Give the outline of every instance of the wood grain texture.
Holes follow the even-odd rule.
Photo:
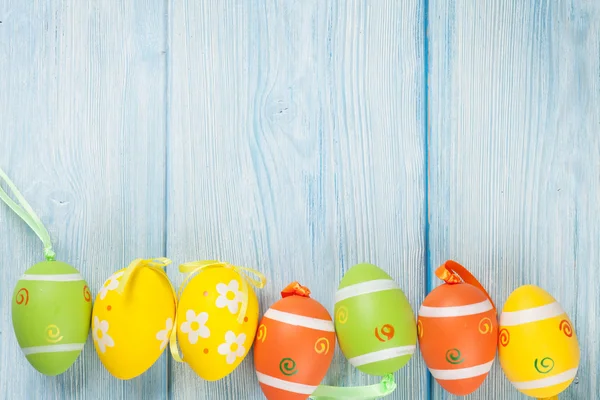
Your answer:
[[[499,0],[483,2],[431,0],[429,14],[429,172],[430,271],[448,258],[456,259],[473,270],[487,288],[500,310],[511,291],[529,282],[545,288],[560,302],[574,322],[581,346],[581,361],[578,381],[560,396],[563,400],[597,398],[600,388],[598,384],[598,316],[600,312],[600,300],[596,289],[599,278],[600,166],[600,4],[595,0],[514,2]],[[470,399],[526,399],[506,380],[497,360],[490,376]],[[433,399],[450,398],[434,382]]]
[[[259,291],[261,314],[276,301],[285,285],[296,280],[312,289],[312,296],[333,312],[334,293],[346,269],[359,262],[373,262],[389,272],[406,292],[415,311],[424,295],[425,282],[424,223],[424,150],[423,11],[419,2],[316,2],[260,1],[245,2],[229,1],[216,2],[172,1],[170,8],[170,71],[168,191],[168,256],[179,262],[207,259],[219,259],[261,270],[269,277],[267,287]],[[250,354],[231,375],[217,382],[203,382],[186,364],[172,364],[171,391],[173,399],[221,399],[262,398]],[[426,391],[424,365],[417,354],[407,367],[395,374],[400,388],[389,398],[412,399]],[[351,367],[338,350],[324,384],[357,385],[377,382]],[[184,278],[171,270],[171,276],[178,286]]]
[[[163,1],[87,1],[67,2],[53,1],[40,2],[0,1],[0,165],[20,188],[49,230],[59,258],[77,267],[86,279],[94,297],[106,278],[135,258],[160,256],[164,253],[166,69],[164,50],[166,37],[165,5]],[[90,336],[83,352],[71,369],[59,377],[48,378],[35,371],[22,355],[13,332],[10,309],[14,285],[26,269],[43,258],[41,243],[30,229],[5,206],[0,204],[0,311],[0,399],[161,399],[167,396],[167,358],[163,357],[143,377],[123,383],[109,375],[100,362]]]
[[[500,308],[516,286],[535,283],[553,294],[573,319],[582,351],[579,377],[560,400],[596,398],[598,393],[598,321],[600,298],[595,290],[600,254],[600,4],[595,0],[511,2],[500,0],[473,2],[462,0],[301,1],[267,0],[240,1],[140,0],[126,2],[85,0],[76,2],[0,0],[0,165],[19,186],[50,231],[59,258],[78,267],[95,294],[107,277],[137,257],[171,256],[175,264],[167,269],[176,286],[184,280],[175,270],[179,263],[202,259],[220,259],[261,270],[268,276],[267,288],[258,291],[262,313],[280,297],[279,291],[294,279],[311,288],[312,296],[333,312],[334,293],[345,271],[358,262],[373,262],[388,271],[406,292],[416,314],[428,288],[440,284],[432,277],[435,267],[451,257],[474,271]],[[6,206],[0,206],[0,368],[0,398],[29,399],[262,399],[250,354],[235,372],[219,382],[206,382],[165,355],[143,376],[125,383],[110,376],[101,365],[90,338],[80,358],[68,373],[49,379],[33,371],[20,352],[12,328],[10,310],[13,286],[25,269],[42,258],[40,240]],[[417,353],[406,367],[395,374],[399,389],[388,399],[427,399],[426,367]],[[526,399],[508,383],[497,362],[485,383],[470,399]],[[352,386],[377,382],[349,365],[338,349],[324,384]],[[431,399],[452,398],[431,381]]]

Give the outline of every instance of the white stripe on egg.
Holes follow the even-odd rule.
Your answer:
[[[258,378],[259,382],[272,387],[289,392],[310,395],[316,390],[317,386],[313,386],[290,382],[267,375],[261,373],[257,371],[256,373]]]
[[[447,318],[452,317],[458,317],[483,313],[492,309],[493,307],[490,301],[486,299],[487,300],[477,303],[460,306],[438,307],[421,306],[418,313],[419,317]]]
[[[264,317],[290,325],[299,326],[322,331],[333,332],[335,331],[333,321],[303,316],[277,310],[271,308],[265,313]]]
[[[489,372],[493,364],[494,360],[490,361],[490,362],[471,367],[466,368],[446,370],[434,369],[429,369],[433,377],[439,380],[459,380],[471,378],[485,374]]]
[[[408,355],[414,354],[417,345],[410,345],[408,346],[404,346],[391,348],[365,354],[351,358],[348,361],[355,367],[386,360]]]
[[[40,275],[24,274],[19,280],[34,281],[45,281],[60,282],[83,281],[83,277],[79,274],[66,274],[46,275],[38,274]]]
[[[41,353],[53,353],[60,352],[77,351],[81,351],[84,347],[84,343],[75,343],[71,344],[50,345],[46,346],[39,346],[22,348],[23,353],[27,356],[28,355],[36,354]]]
[[[539,321],[559,316],[565,313],[564,311],[558,302],[554,302],[546,305],[512,312],[502,312],[499,324],[504,327],[507,326],[514,326]]]
[[[399,288],[395,281],[388,279],[377,279],[348,286],[338,290],[335,295],[335,304],[349,298],[363,295],[373,293],[389,290],[399,289]]]
[[[516,388],[520,390],[528,390],[545,388],[567,382],[575,378],[578,368],[574,368],[559,374],[541,379],[521,382],[511,382],[514,386]]]

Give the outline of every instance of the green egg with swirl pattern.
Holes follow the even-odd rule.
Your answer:
[[[88,336],[92,307],[92,296],[84,279],[75,268],[63,262],[55,261],[43,261],[29,268],[16,284],[12,300],[12,322],[17,341],[28,361],[37,371],[48,376],[55,376],[67,371],[80,355]]]
[[[343,277],[335,296],[334,321],[340,349],[351,364],[362,372],[376,376],[382,376],[393,373],[406,365],[415,352],[417,339],[417,330],[413,311],[407,298],[394,280],[382,269],[370,263],[361,263],[350,268]]]

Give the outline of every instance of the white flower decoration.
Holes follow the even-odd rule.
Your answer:
[[[119,272],[115,274],[114,274],[108,278],[103,287],[102,287],[99,292],[100,298],[102,301],[106,296],[109,291],[114,290],[119,286],[119,281],[118,279],[122,277],[124,273],[125,272]]]
[[[227,364],[233,364],[238,357],[243,357],[245,350],[244,343],[246,339],[246,333],[241,333],[237,338],[233,331],[228,331],[225,335],[225,343],[218,345],[218,353],[226,356],[226,360]]]
[[[218,283],[216,287],[217,292],[220,294],[216,301],[216,307],[221,308],[228,307],[229,311],[233,314],[237,314],[239,304],[242,300],[242,294],[239,290],[239,284],[237,280],[231,280],[227,286],[223,283]]]
[[[186,313],[186,321],[181,324],[181,332],[188,334],[188,339],[191,344],[196,344],[199,337],[206,338],[210,337],[210,331],[206,324],[209,316],[207,312],[202,312],[196,315],[194,311],[190,309]]]
[[[93,339],[97,344],[101,353],[105,353],[107,347],[114,347],[114,342],[111,336],[107,333],[109,329],[109,324],[107,320],[100,321],[96,315],[93,320],[92,333]]]
[[[160,348],[161,351],[165,348],[169,341],[169,337],[173,327],[173,321],[170,317],[166,321],[166,328],[162,330],[159,331],[156,335],[156,339],[160,341],[161,341]]]

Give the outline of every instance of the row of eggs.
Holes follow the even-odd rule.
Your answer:
[[[204,269],[190,280],[178,299],[166,274],[159,267],[137,268],[132,274],[125,268],[107,279],[92,305],[91,293],[81,275],[70,265],[55,260],[33,265],[18,282],[13,298],[13,324],[18,342],[29,362],[39,371],[47,375],[57,375],[67,370],[76,360],[84,346],[91,322],[94,345],[102,363],[114,377],[130,379],[140,375],[153,365],[172,342],[173,331],[185,362],[202,378],[212,381],[226,377],[242,362],[253,345],[257,378],[266,397],[270,399],[306,399],[315,391],[326,374],[332,360],[337,339],[340,349],[352,365],[366,374],[384,376],[395,372],[408,363],[418,345],[429,371],[443,388],[457,396],[472,393],[484,382],[498,351],[499,360],[507,377],[519,391],[533,397],[550,397],[562,392],[575,378],[579,362],[579,345],[569,317],[553,297],[541,288],[531,285],[519,287],[508,298],[498,321],[495,308],[485,291],[468,283],[450,280],[434,289],[424,300],[415,323],[413,311],[404,293],[386,272],[373,264],[357,264],[346,272],[336,293],[333,319],[325,307],[311,297],[308,289],[296,283],[283,290],[281,299],[270,307],[259,322],[259,308],[256,294],[236,268],[228,265]],[[126,290],[120,282],[128,276]]]

